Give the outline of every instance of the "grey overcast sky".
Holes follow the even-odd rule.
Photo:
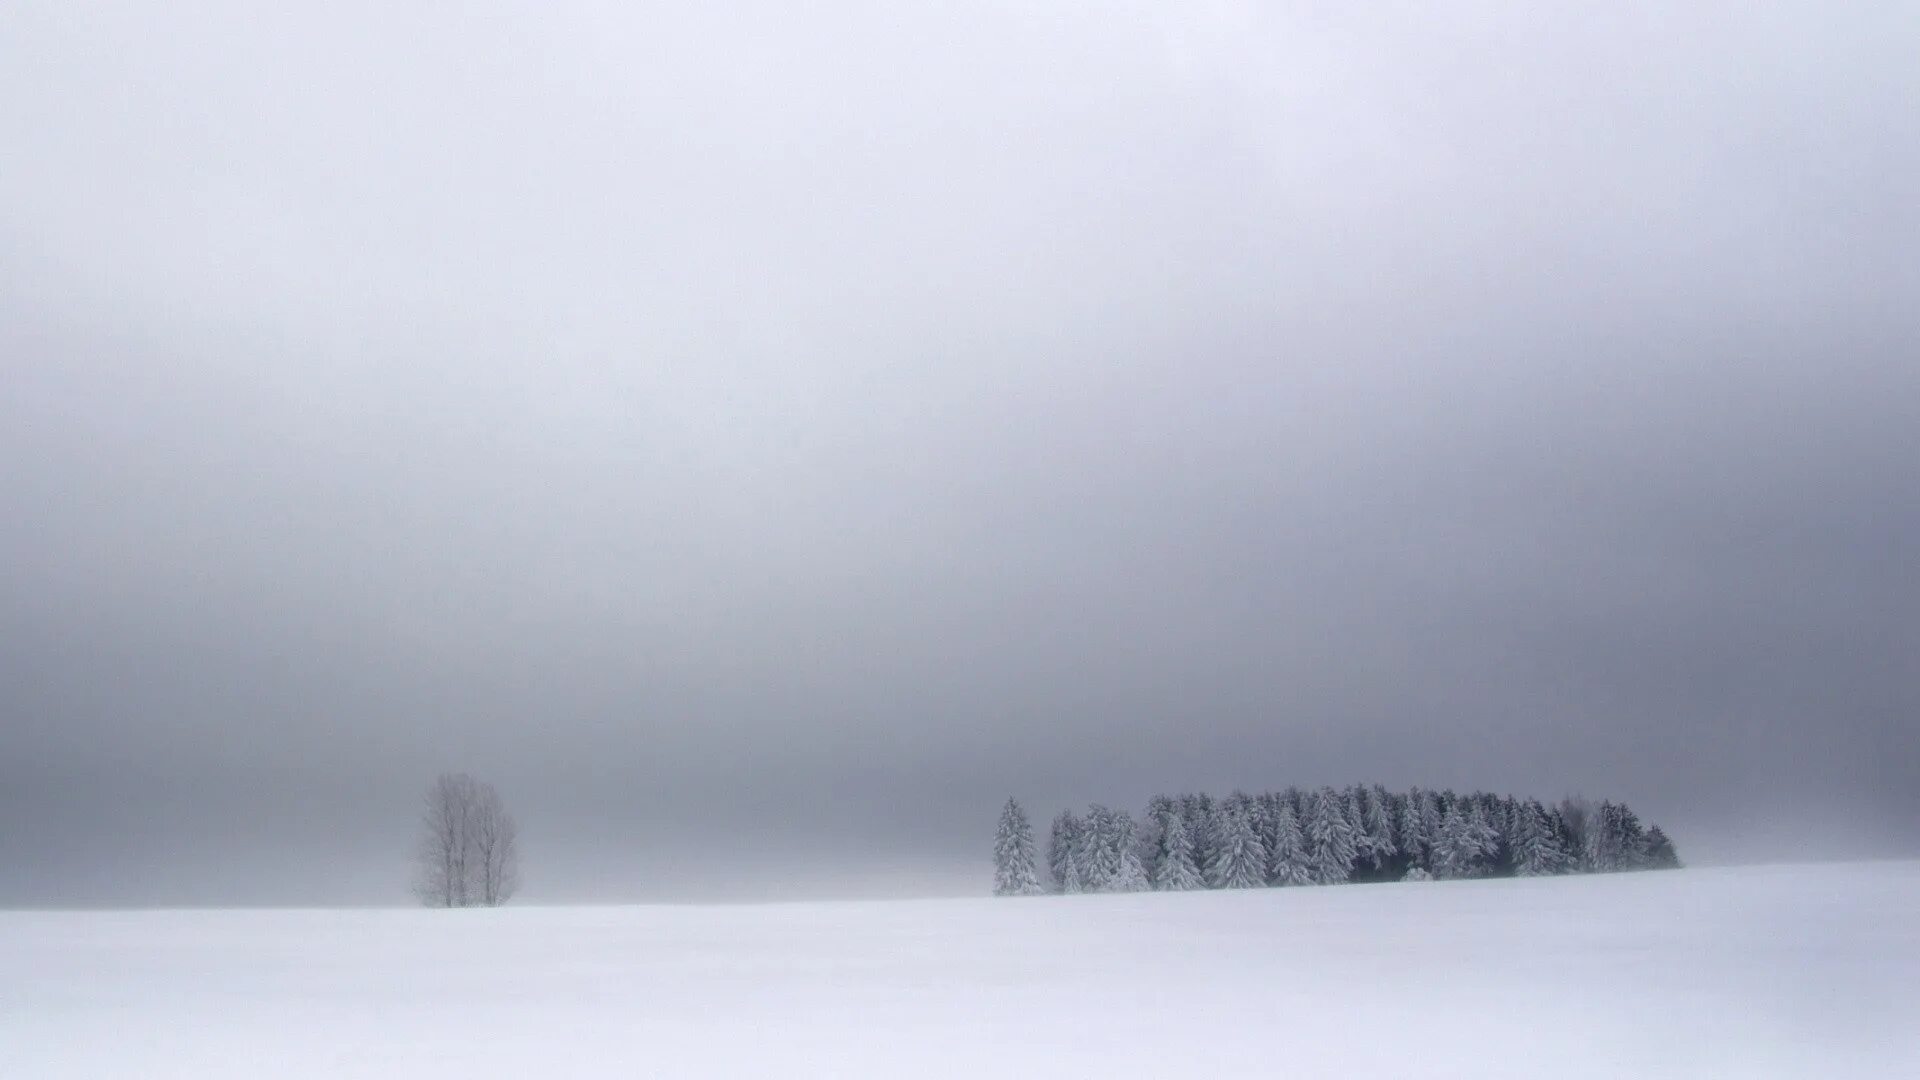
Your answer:
[[[1920,4],[404,4],[80,4],[21,1],[0,26],[0,904],[404,903],[418,801],[435,771],[466,768],[493,780],[521,820],[530,901],[979,892],[994,813],[1014,793],[1042,820],[1069,803],[1357,781],[1625,797],[1696,861],[1920,854]]]

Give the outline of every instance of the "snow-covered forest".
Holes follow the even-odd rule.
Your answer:
[[[1658,825],[1647,826],[1625,803],[1569,798],[1554,804],[1482,792],[1390,791],[1379,785],[1344,788],[1294,789],[1258,794],[1154,796],[1139,823],[1128,812],[1094,804],[1081,815],[1065,810],[1052,821],[1042,872],[1031,823],[1017,800],[1009,799],[999,818],[994,847],[995,894],[1163,891],[1522,876],[1676,868],[1681,865],[1674,845]]]

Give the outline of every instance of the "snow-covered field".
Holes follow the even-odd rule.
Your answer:
[[[1920,1077],[1920,861],[1862,864],[1701,870],[1581,878],[1157,895],[687,907],[521,907],[490,911],[298,910],[0,912],[0,1077],[603,1076],[1559,1076]]]

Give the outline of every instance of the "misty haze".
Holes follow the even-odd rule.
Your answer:
[[[26,1],[0,15],[0,1076],[875,1075],[1844,1076],[1919,1073],[1920,827],[1920,4],[1442,5],[1200,4],[80,4]]]

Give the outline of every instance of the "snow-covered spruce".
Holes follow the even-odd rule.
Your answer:
[[[1518,806],[1515,825],[1516,873],[1520,876],[1543,876],[1565,873],[1569,865],[1570,858],[1559,838],[1552,829],[1544,808],[1536,801],[1529,801]]]
[[[1144,891],[1149,888],[1147,873],[1138,853],[1137,831],[1130,815],[1122,811],[1111,814],[1107,821],[1107,841],[1110,846],[1108,864],[1112,869],[1102,885],[1104,891],[1117,892]]]
[[[1035,849],[1030,824],[1024,811],[1015,799],[1009,798],[1001,814],[994,842],[995,894],[999,896],[1035,895],[1043,892],[1037,875]]]
[[[1083,891],[1083,879],[1078,862],[1078,849],[1082,827],[1080,820],[1070,811],[1062,811],[1053,821],[1049,838],[1048,859],[1053,891],[1061,893],[1077,893]]]
[[[1344,797],[1332,787],[1323,787],[1312,799],[1306,831],[1312,877],[1317,884],[1335,884],[1348,882],[1357,851]]]
[[[1188,891],[1205,887],[1205,883],[1194,860],[1191,836],[1183,818],[1176,810],[1169,809],[1163,818],[1161,837],[1152,872],[1152,885],[1158,891]]]
[[[1472,821],[1472,809],[1457,801],[1444,810],[1440,827],[1434,839],[1431,871],[1436,878],[1457,879],[1475,876],[1480,860],[1481,850],[1478,832]]]
[[[1268,850],[1269,860],[1268,883],[1277,886],[1295,886],[1315,884],[1311,860],[1291,805],[1283,798],[1276,809],[1272,836]]]
[[[1207,883],[1214,888],[1249,888],[1265,885],[1267,865],[1265,849],[1256,831],[1248,802],[1243,796],[1226,800],[1217,812],[1215,832],[1217,843],[1206,869]]]

